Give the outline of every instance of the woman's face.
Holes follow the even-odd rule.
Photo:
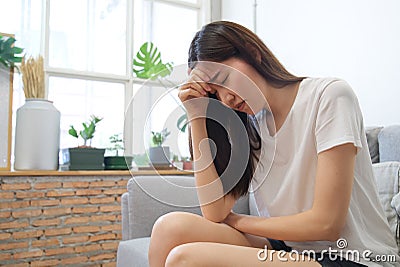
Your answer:
[[[253,115],[262,109],[266,103],[265,98],[261,91],[257,85],[261,77],[254,68],[241,59],[237,58],[231,58],[220,63],[210,62],[199,62],[196,67],[200,70],[205,73],[209,80],[207,81],[212,90],[209,92],[215,94],[222,103],[228,107],[248,114]]]

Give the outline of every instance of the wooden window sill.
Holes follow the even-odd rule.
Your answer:
[[[152,175],[192,175],[192,172],[177,170],[141,170],[137,171],[119,170],[100,170],[88,171],[84,170],[80,171],[55,171],[31,170],[29,171],[0,171],[0,177],[19,176],[119,176]]]

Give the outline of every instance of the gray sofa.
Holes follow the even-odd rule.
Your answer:
[[[200,214],[197,197],[194,186],[194,178],[190,176],[138,176],[129,180],[127,187],[127,192],[122,195],[122,240],[119,244],[117,255],[117,267],[135,267],[148,266],[147,253],[152,226],[158,217],[172,211],[186,211]],[[400,126],[383,127],[367,127],[367,138],[380,198],[383,205],[392,231],[395,236],[399,247],[400,223],[400,196],[399,191],[400,169]],[[234,210],[239,213],[257,215],[253,198],[251,194],[237,202]]]

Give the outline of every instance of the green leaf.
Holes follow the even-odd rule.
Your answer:
[[[170,135],[170,130],[169,132],[167,128],[164,128],[161,132],[157,132],[151,131],[152,137],[152,144],[156,146],[161,146],[169,135]]]
[[[9,37],[5,37],[0,35],[0,64],[7,68],[14,67],[14,63],[20,63],[22,59],[21,55],[24,49],[14,46],[15,40],[16,42],[15,38]]]
[[[71,125],[69,130],[68,133],[72,136],[76,138],[78,138],[78,135],[76,129]]]
[[[89,129],[88,128],[87,124],[85,123],[86,122],[82,123],[82,125],[84,129],[85,130]]]
[[[185,132],[188,124],[188,119],[186,114],[183,114],[182,116],[178,118],[177,123],[177,127],[181,132]]]
[[[19,47],[12,47],[12,52],[15,54],[19,54],[23,52],[23,49]]]
[[[161,54],[158,49],[153,43],[149,42],[145,42],[140,48],[136,55],[136,57],[133,61],[132,69],[136,77],[146,79],[155,79],[158,77],[164,77],[170,74],[173,68],[171,63],[164,64],[161,59]]]
[[[96,124],[102,120],[104,118],[100,118],[93,115],[91,115],[91,119],[94,123],[95,124]]]
[[[22,57],[13,57],[15,58],[11,58],[10,61],[14,63],[20,63],[22,61]]]
[[[87,129],[87,133],[89,137],[89,139],[93,138],[95,131],[95,123],[92,121]]]
[[[11,48],[13,44],[14,44],[16,40],[12,37],[9,37],[4,43],[5,48]]]

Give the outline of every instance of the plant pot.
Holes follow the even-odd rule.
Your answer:
[[[81,147],[83,148],[78,147],[78,148],[68,148],[69,156],[69,160],[67,159],[69,162],[69,170],[104,170],[104,157],[105,149],[92,148],[88,147]]]
[[[149,150],[149,163],[154,166],[168,166],[170,165],[170,161],[169,159],[170,155],[170,151],[169,147],[165,146],[160,146],[158,147],[150,147]]]
[[[105,169],[108,170],[129,170],[132,164],[133,157],[131,156],[108,156],[104,158]]]
[[[193,162],[191,161],[187,161],[183,162],[183,170],[193,170]]]

